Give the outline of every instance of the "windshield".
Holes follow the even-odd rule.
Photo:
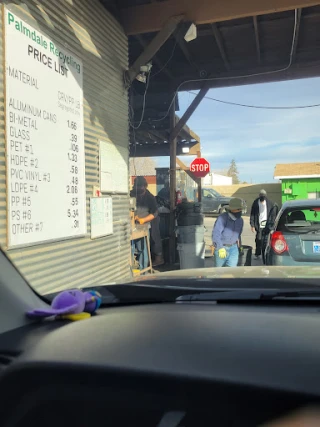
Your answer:
[[[221,197],[222,195],[218,193],[218,192],[213,189],[210,189],[206,188],[205,191],[212,194],[214,197]]]
[[[284,7],[281,11],[257,10],[254,1],[249,9],[231,6],[227,14],[213,19],[209,17],[191,26],[180,22],[180,11],[172,26],[162,22],[154,27],[145,16],[135,22],[129,13],[123,21],[100,2],[77,1],[82,5],[74,8],[70,2],[61,2],[60,7],[42,7],[43,1],[36,5],[22,7],[14,2],[4,6],[0,56],[4,65],[0,80],[1,115],[0,150],[0,247],[34,289],[42,295],[69,289],[129,283],[150,283],[160,274],[170,286],[170,277],[245,277],[290,276],[298,268],[296,277],[319,276],[317,268],[320,264],[320,164],[318,160],[320,78],[311,66],[319,60],[318,34],[304,27],[317,12],[306,8],[302,11]]]

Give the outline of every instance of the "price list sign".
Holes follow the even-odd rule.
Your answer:
[[[52,240],[61,240],[86,234],[86,208],[85,161],[83,119],[83,68],[81,60],[10,11],[5,8],[5,38],[6,128],[7,197],[8,213],[8,247],[30,245]]]

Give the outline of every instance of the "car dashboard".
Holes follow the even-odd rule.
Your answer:
[[[205,303],[161,303],[102,308],[92,319],[75,322],[49,320],[23,327],[0,335],[0,388],[1,396],[0,425],[6,427],[26,426],[86,426],[98,424],[112,426],[158,426],[162,427],[191,426],[257,426],[304,406],[318,403],[320,394],[320,313],[318,307],[264,306]]]

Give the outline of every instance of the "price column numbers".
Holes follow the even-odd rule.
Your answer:
[[[71,218],[75,218],[79,217],[79,213],[78,209],[68,209],[68,217]]]
[[[68,124],[68,128],[72,129],[73,130],[77,130],[77,123],[73,121],[68,120],[67,123]]]
[[[78,162],[79,150],[77,128],[78,127],[76,122],[68,120],[67,122],[68,128],[70,131],[69,147],[68,151],[69,171],[70,180],[68,185],[66,186],[66,190],[67,194],[71,196],[70,207],[67,211],[67,216],[71,221],[71,226],[73,229],[77,229],[80,227],[79,220],[79,212],[78,208],[79,202],[77,195],[79,191],[79,169]]]

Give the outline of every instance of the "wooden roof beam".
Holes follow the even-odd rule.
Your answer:
[[[273,23],[279,27],[287,23],[290,18],[286,16],[282,17],[278,17],[276,21],[266,20],[260,24],[259,21],[259,17],[257,17],[258,22],[259,36],[260,46],[261,44],[261,26],[267,26]],[[227,31],[232,28],[238,31],[245,30],[252,30],[252,22],[242,21],[244,22],[238,24],[234,28],[231,23],[229,27],[226,22],[220,29],[220,33]],[[197,36],[198,38],[211,36],[212,32],[211,28],[205,27],[199,27],[197,30]],[[307,26],[312,19],[317,19],[320,17],[320,13],[309,13],[305,12],[303,16],[303,21]]]
[[[176,122],[175,126],[170,134],[170,136],[169,140],[170,144],[175,140],[180,133],[183,128],[186,124],[189,119],[209,90],[209,84],[208,82],[203,85],[203,86],[198,93],[185,112],[181,118],[178,122]]]
[[[260,41],[259,32],[258,21],[257,16],[254,16],[253,18],[255,37],[256,47],[258,63],[260,64],[261,62],[261,56]]]
[[[129,157],[169,157],[170,153],[170,143],[164,144],[138,144],[135,146],[134,144],[130,144],[130,150]],[[177,156],[184,156],[197,155],[193,153],[197,149],[192,147],[198,144],[194,143],[195,144],[187,144],[190,148],[190,153],[183,153],[182,150],[183,144],[177,144]]]
[[[139,130],[135,132],[136,136],[138,139],[147,141],[150,143],[162,143],[162,139],[161,139],[157,137],[153,134],[152,133],[145,130],[139,132]]]
[[[169,137],[169,131],[165,129],[157,130],[150,127],[148,130],[148,128],[144,128],[143,130],[140,128],[144,133],[147,133],[157,141],[160,143],[163,143],[164,141],[168,141]],[[136,131],[139,135],[140,130]]]
[[[152,59],[152,60],[158,67],[160,71],[161,69],[163,73],[166,74],[169,79],[173,79],[174,78],[172,73],[167,69],[159,58],[155,55]],[[136,35],[135,37],[143,48],[146,49],[148,43],[147,43],[141,35]]]
[[[239,18],[248,17],[290,10],[318,5],[320,0],[245,0],[241,1],[237,0],[217,0],[213,1],[201,0],[168,0],[165,2],[159,2],[125,8],[120,11],[121,15],[121,20],[126,33],[129,35],[160,31],[169,18],[183,14],[186,21],[198,24],[205,24],[230,20]]]
[[[191,178],[192,178],[197,184],[199,180],[196,178],[190,170],[188,166],[187,166],[178,158],[176,158],[176,162],[180,168],[181,169]]]
[[[153,139],[158,142],[161,143],[166,140],[167,142],[169,139],[169,130],[158,131],[154,129],[142,129],[138,131],[136,131],[136,139],[140,138],[141,140],[141,135],[145,135],[149,137],[147,138]],[[194,143],[200,143],[200,137],[194,132],[186,125],[184,125],[177,138],[180,140],[186,140],[193,144]],[[180,119],[176,114],[176,121],[177,123]]]
[[[183,18],[183,15],[177,16],[171,16],[165,23],[157,34],[152,40],[146,47],[142,53],[136,60],[126,73],[126,83],[132,83],[132,82],[140,72],[140,67],[147,64],[156,54],[163,45],[172,34],[175,30]]]
[[[219,79],[215,80],[213,76],[212,81],[208,81],[208,86],[210,89],[222,87],[228,87],[255,84],[277,82],[291,80],[311,78],[320,76],[320,60],[314,61],[309,61],[298,64],[293,64],[290,68],[280,72],[273,72],[278,68],[284,68],[288,65],[284,61],[278,64],[278,66],[259,66],[252,68],[251,67],[246,70],[245,75],[241,77],[240,71],[235,71],[225,72],[218,75]],[[189,91],[200,90],[203,85],[203,81],[193,81],[183,85],[183,91]],[[172,83],[176,88],[186,79],[183,75]],[[166,90],[166,84],[160,84],[157,87],[157,91]],[[224,80],[220,80],[222,76]],[[205,65],[203,67],[205,70]]]
[[[169,140],[169,131],[155,132],[157,131],[153,130],[149,132],[147,132],[151,135],[159,142],[162,143]],[[177,136],[178,141],[180,141],[184,138],[183,137],[181,134]]]
[[[201,147],[200,142],[195,143],[194,145],[190,146],[190,149],[188,154],[186,155],[201,157]]]
[[[200,137],[185,124],[181,131],[182,136],[187,138],[188,136],[188,139],[198,141],[196,142],[200,142]],[[179,118],[178,119],[179,121]]]
[[[167,132],[163,132],[163,133],[153,130],[149,132],[148,132],[156,141],[162,144],[166,139],[166,141],[168,140],[168,136]]]
[[[213,33],[214,36],[219,50],[225,66],[228,72],[231,68],[227,57],[223,43],[222,37],[216,23],[212,23],[211,25]]]

